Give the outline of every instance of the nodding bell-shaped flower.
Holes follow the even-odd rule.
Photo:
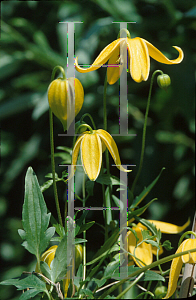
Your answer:
[[[99,175],[101,169],[102,161],[102,154],[107,147],[118,169],[122,170],[120,171],[130,172],[130,170],[126,170],[122,167],[118,150],[117,146],[111,135],[104,130],[100,129],[98,130],[86,131],[78,138],[73,149],[72,158],[72,168],[70,178],[74,175],[74,169],[76,165],[78,156],[80,150],[81,154],[81,159],[84,171],[88,176],[91,181],[95,181]]]
[[[153,253],[155,256],[157,252],[157,248],[154,246],[145,242],[142,242],[143,238],[142,234],[142,230],[147,230],[147,227],[140,223],[139,223],[134,227],[133,228],[136,233],[139,240],[138,240],[137,244],[140,246],[136,247],[136,239],[132,231],[128,231],[127,234],[127,238],[128,250],[131,254],[135,255],[130,259],[130,264],[134,264],[134,262],[140,267],[151,264],[153,260]],[[178,226],[174,224],[163,222],[162,221],[148,220],[149,222],[153,223],[156,227],[158,229],[163,233],[172,234],[174,234],[182,232],[185,228],[189,226],[190,222],[189,218],[188,221],[182,226]],[[163,250],[161,246],[160,247],[159,255],[163,254]]]
[[[56,245],[53,246],[48,249],[48,250],[43,253],[40,260],[46,262],[50,268],[50,266],[55,256],[56,251],[58,246]],[[75,244],[75,268],[77,269],[82,261],[83,253],[83,248],[81,244],[77,244],[76,246]],[[63,280],[63,285],[64,295],[65,299],[67,297],[67,293],[70,281],[69,276],[70,278],[70,269],[67,273],[67,275],[69,271],[69,275],[68,278]],[[38,268],[36,264],[35,272],[38,272]],[[72,260],[72,266],[74,262]]]
[[[196,239],[185,239],[180,245],[176,252],[176,254],[184,251],[190,250],[195,248],[195,252],[189,253],[173,259],[172,262],[170,270],[169,279],[168,290],[166,296],[162,299],[166,299],[171,297],[175,291],[177,287],[177,284],[179,277],[183,264],[183,263],[196,264]]]
[[[83,87],[81,83],[77,78],[71,77],[67,79],[59,78],[51,82],[48,89],[48,99],[49,105],[52,111],[56,117],[60,120],[63,125],[64,131],[68,129],[71,123],[74,119],[75,117],[80,111],[82,107],[84,100],[84,92]],[[74,92],[75,94],[75,111],[73,110]]]
[[[127,65],[123,62],[126,61],[120,53],[120,48],[127,50],[122,53],[128,53],[127,57],[128,67],[130,74],[134,81],[138,82],[145,81],[148,79],[150,67],[150,57],[161,63],[168,64],[177,64],[182,61],[184,56],[183,52],[180,47],[173,46],[179,53],[178,59],[171,60],[162,54],[159,50],[146,40],[142,38],[137,37],[135,38],[131,38],[130,33],[126,30],[127,34],[127,38],[119,38],[111,43],[103,49],[93,63],[89,68],[81,68],[78,64],[78,59],[76,58],[75,64],[76,70],[82,73],[90,72],[99,68],[108,61],[107,76],[107,80],[109,84],[114,84],[118,80],[120,76],[120,72],[122,72],[122,68],[117,68],[121,65],[127,69]]]

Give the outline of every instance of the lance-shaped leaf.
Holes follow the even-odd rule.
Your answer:
[[[69,249],[67,249],[67,239],[67,235],[65,235],[58,246],[55,255],[55,257],[50,266],[51,270],[51,279],[54,283],[61,279],[66,275],[67,271],[67,267],[71,261],[72,256],[71,254],[71,247],[68,247]]]
[[[24,241],[22,245],[32,254],[36,255],[38,261],[39,261],[41,254],[47,247],[51,238],[54,234],[56,228],[52,227],[48,228],[51,213],[47,213],[47,208],[42,194],[40,188],[37,178],[32,168],[33,167],[29,167],[26,174],[25,181],[25,197],[23,206],[22,217],[22,222],[24,230],[18,229],[19,234]]]

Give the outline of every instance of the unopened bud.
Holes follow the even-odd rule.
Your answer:
[[[164,74],[160,75],[157,77],[157,82],[160,88],[166,90],[167,90],[167,89],[171,83],[171,80],[169,76],[170,75]]]
[[[52,111],[57,118],[62,122],[64,130],[65,131],[74,119],[77,114],[78,114],[82,107],[84,99],[84,91],[82,85],[78,79],[73,77],[66,79],[59,78],[55,80],[53,80],[49,86],[48,91],[48,99],[49,105]],[[74,97],[75,99],[75,111],[73,111],[73,107]],[[67,124],[68,120],[69,118],[69,124]]]

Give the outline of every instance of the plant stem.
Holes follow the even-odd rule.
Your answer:
[[[142,146],[140,158],[139,168],[136,176],[133,183],[131,190],[132,193],[134,193],[134,189],[142,169],[144,155],[145,147],[146,133],[147,121],[150,104],[153,82],[155,74],[159,73],[163,74],[164,73],[160,70],[156,70],[153,74],[151,80],[149,92],[147,103],[146,111],[145,116],[143,131],[142,140]]]
[[[107,103],[106,99],[107,93],[107,72],[106,72],[104,84],[103,104],[103,112],[104,126],[104,130],[107,131]],[[105,153],[106,163],[107,174],[110,178],[110,172],[109,159],[109,155],[108,150],[106,147]],[[107,239],[108,235],[107,212],[108,214],[107,209],[105,212],[105,225],[106,231],[105,240]],[[112,193],[112,189],[110,184],[109,187],[110,203],[106,209],[109,208],[111,207]],[[106,192],[105,191],[105,189],[103,185],[102,186],[102,191]],[[104,196],[105,203],[104,204],[105,208],[106,206],[106,200]],[[111,213],[111,210],[108,211]]]
[[[124,290],[123,291],[123,292],[119,294],[116,298],[117,299],[122,299],[122,297],[127,291],[128,293],[128,290],[134,286],[141,278],[144,274],[144,272],[142,272],[128,287]]]
[[[92,117],[89,113],[86,113],[81,117],[80,122],[82,122],[85,117],[88,116],[90,119],[92,123],[94,130],[96,130],[96,126]]]
[[[54,151],[54,144],[53,127],[53,115],[51,110],[49,107],[50,131],[50,139],[51,157],[51,165],[52,171],[53,185],[54,195],[56,206],[58,217],[59,223],[62,227],[63,225],[60,209],[58,197],[56,182],[55,177],[55,168]]]

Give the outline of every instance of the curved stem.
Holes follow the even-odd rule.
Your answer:
[[[54,144],[53,127],[53,115],[51,110],[49,107],[49,111],[50,127],[50,139],[51,157],[51,165],[52,171],[53,185],[54,195],[56,206],[58,217],[59,223],[62,227],[63,225],[60,209],[58,197],[56,182],[55,177],[55,168],[54,151]]]
[[[90,119],[92,123],[94,130],[96,130],[96,127],[94,121],[92,117],[89,113],[86,113],[81,117],[80,122],[82,122],[85,117],[88,116]]]
[[[145,116],[143,131],[142,140],[142,146],[140,158],[139,168],[136,176],[133,183],[131,190],[132,193],[134,193],[134,189],[142,169],[144,155],[145,147],[146,133],[147,121],[148,115],[150,104],[152,88],[153,84],[154,76],[158,73],[164,74],[163,73],[161,70],[156,70],[153,74],[151,80],[149,92],[147,103],[146,111]]]
[[[64,67],[58,66],[56,66],[53,70],[52,72],[51,81],[53,81],[55,77],[55,73],[58,71],[60,71],[61,72],[63,76],[63,80],[67,79],[66,78],[65,71],[63,68]]]
[[[76,141],[78,130],[79,132],[79,129],[85,126],[86,127],[89,129],[91,134],[93,134],[93,131],[90,125],[87,124],[83,124],[79,126],[76,131],[76,134],[74,135],[72,149],[73,149]]]
[[[192,231],[186,231],[181,237],[179,241],[178,246],[179,247],[182,242],[182,241],[187,234],[191,234],[194,235],[195,239],[196,237],[196,233]]]

